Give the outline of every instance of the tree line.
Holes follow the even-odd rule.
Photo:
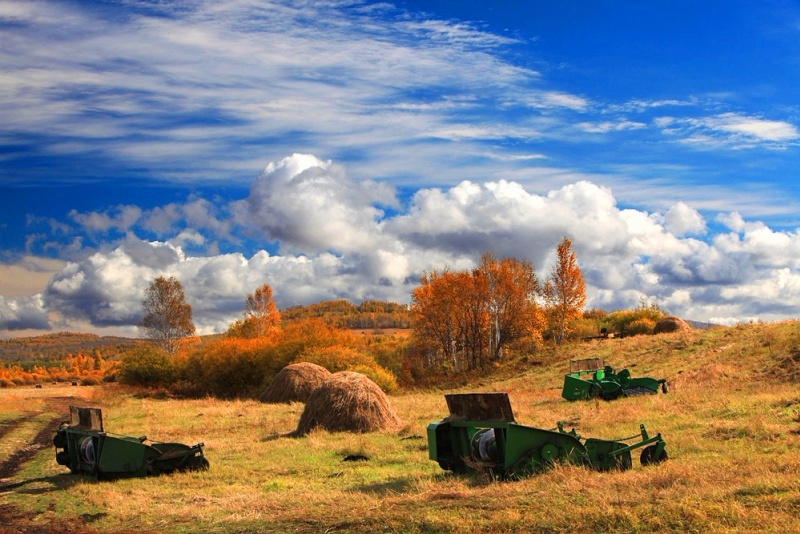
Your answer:
[[[541,283],[531,262],[514,258],[499,259],[488,253],[483,254],[479,265],[472,270],[454,271],[448,269],[423,273],[419,287],[412,292],[408,313],[412,334],[408,342],[397,342],[391,351],[377,350],[361,341],[339,338],[332,344],[333,334],[320,344],[294,341],[288,345],[282,315],[274,303],[272,288],[266,283],[247,296],[242,318],[231,324],[222,339],[195,348],[189,353],[195,369],[214,368],[213,376],[228,375],[227,384],[237,381],[222,369],[226,364],[222,355],[255,350],[258,354],[249,356],[254,366],[275,367],[275,362],[289,363],[293,360],[274,350],[290,353],[295,357],[321,361],[331,370],[335,356],[383,379],[388,375],[406,380],[411,379],[411,369],[421,367],[424,373],[459,373],[484,368],[489,362],[501,362],[509,351],[529,350],[547,338],[559,344],[566,339],[573,321],[580,317],[585,301],[585,283],[570,241],[566,236],[557,247],[555,264],[546,280]],[[158,277],[147,289],[142,303],[146,313],[139,327],[166,355],[175,356],[184,344],[182,340],[195,334],[191,306],[186,302],[182,284],[175,278]],[[167,372],[175,382],[181,374],[186,389],[197,389],[198,372]],[[362,305],[365,313],[382,314],[400,311],[389,305],[370,301]],[[342,311],[347,308],[343,302],[335,301],[314,307],[305,313],[324,315],[331,307]],[[325,328],[347,326],[344,320]],[[298,322],[319,325],[307,317]],[[212,363],[208,356],[212,354],[219,355]],[[169,362],[159,360],[158,365],[163,366]],[[370,358],[356,357],[359,352]],[[233,368],[231,355],[227,365]],[[302,332],[301,324],[293,330]]]
[[[580,317],[585,301],[585,282],[570,240],[565,237],[557,247],[555,263],[547,279],[541,284],[531,262],[512,258],[499,259],[489,253],[483,254],[480,265],[472,270],[432,272],[423,275],[420,286],[413,291],[411,306],[414,348],[426,368],[444,367],[459,372],[483,368],[487,363],[501,361],[509,348],[521,345],[529,346],[541,342],[547,333],[557,343],[563,342],[569,331],[571,321]]]
[[[517,356],[529,356],[543,344],[597,337],[602,331],[632,335],[652,333],[664,313],[655,305],[642,301],[637,309],[611,312],[596,309],[585,311],[585,283],[569,238],[563,238],[556,250],[556,260],[547,277],[541,282],[531,262],[484,253],[477,268],[461,271],[445,269],[423,273],[419,286],[412,292],[411,305],[368,301],[357,306],[345,300],[323,302],[279,311],[274,302],[272,288],[266,283],[245,297],[242,317],[232,323],[224,334],[196,337],[191,305],[187,303],[181,282],[174,277],[157,277],[145,291],[141,331],[151,343],[137,339],[118,361],[110,350],[110,359],[95,357],[90,369],[85,362],[34,362],[36,369],[0,365],[0,385],[45,380],[57,370],[60,379],[102,380],[164,388],[179,394],[194,396],[212,395],[221,397],[254,396],[283,366],[301,361],[316,363],[332,371],[355,370],[366,374],[387,391],[400,385],[437,384],[451,376],[497,366]],[[378,328],[408,329],[411,333],[393,331],[386,335]]]

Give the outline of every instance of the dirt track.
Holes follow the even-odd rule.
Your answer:
[[[52,440],[59,425],[65,418],[65,414],[69,414],[69,405],[75,403],[78,399],[74,397],[54,397],[47,399],[47,409],[39,412],[29,412],[24,416],[5,423],[0,429],[0,440],[5,435],[21,425],[31,420],[42,413],[53,412],[60,414],[50,420],[37,434],[33,439],[20,449],[13,453],[0,464],[0,483],[14,475],[24,464],[35,456],[39,451],[52,446]]]
[[[69,406],[81,402],[77,397],[54,397],[46,399],[46,409],[28,412],[21,417],[6,422],[0,425],[0,439],[17,428],[44,413],[53,413],[58,414],[48,421],[31,440],[0,462],[0,497],[4,493],[25,485],[26,482],[9,482],[11,478],[42,450],[53,447],[52,439],[61,422],[68,418]],[[84,525],[72,526],[62,524],[35,524],[36,512],[21,510],[10,504],[0,503],[0,534],[23,533],[48,534],[53,533],[75,533],[94,532]]]
[[[21,425],[31,420],[37,416],[37,412],[29,412],[23,416],[0,424],[0,440],[7,434],[11,432]]]

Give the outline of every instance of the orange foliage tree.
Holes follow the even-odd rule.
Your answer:
[[[325,366],[331,371],[354,370],[366,374],[385,389],[390,389],[395,383],[394,377],[376,362],[366,349],[364,340],[321,319],[306,319],[284,324],[282,328],[276,327],[273,335],[266,337],[248,338],[225,336],[199,345],[184,358],[173,359],[177,368],[177,379],[172,387],[179,393],[192,396],[212,395],[223,398],[244,398],[257,396],[265,385],[284,367],[292,362],[307,361]]]
[[[275,334],[281,323],[281,315],[273,299],[273,292],[269,284],[263,284],[252,294],[247,294],[244,314],[244,318],[233,323],[228,330],[228,336],[246,338],[254,338],[263,337]]]
[[[97,352],[94,356],[78,353],[76,354],[68,354],[55,365],[33,365],[27,369],[17,364],[12,365],[0,362],[0,387],[6,387],[24,385],[29,385],[46,382],[66,382],[79,381],[85,385],[93,385],[99,383],[109,376],[113,375],[117,367],[118,362],[114,360],[102,360],[97,357]]]
[[[421,279],[421,286],[413,290],[411,308],[414,342],[419,351],[424,355],[426,367],[436,367],[451,366],[457,370],[461,367],[459,357],[461,350],[459,342],[462,338],[458,321],[456,295],[460,294],[456,275],[446,270],[441,273],[434,271],[430,273],[424,273]]]
[[[504,347],[520,339],[527,338],[534,340],[540,339],[543,326],[542,315],[536,300],[540,292],[540,287],[532,262],[506,258],[499,261],[489,253],[484,253],[480,269],[488,281],[488,304],[490,333],[489,337],[491,358],[496,361],[502,359]]]
[[[523,338],[534,339],[541,333],[540,311],[535,301],[540,288],[531,262],[507,258],[499,261],[488,253],[482,256],[481,266],[471,271],[452,272],[448,270],[423,274],[420,286],[413,291],[411,309],[415,348],[422,354],[426,367],[438,367],[458,372],[482,368],[488,361],[502,359],[504,347]]]
[[[572,248],[571,240],[564,236],[556,250],[556,264],[552,267],[550,277],[545,283],[543,292],[554,333],[554,339],[557,344],[563,342],[568,332],[570,321],[582,317],[582,309],[586,301],[584,277],[577,263],[577,258]]]
[[[194,396],[210,395],[221,398],[243,398],[257,396],[265,379],[270,378],[289,362],[289,358],[280,349],[275,338],[243,338],[225,337],[217,339],[198,347],[184,358],[176,360],[177,370],[177,379],[173,387],[178,393]]]

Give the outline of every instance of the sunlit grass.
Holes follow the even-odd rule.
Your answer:
[[[508,373],[460,387],[459,391],[507,391],[520,424],[551,429],[561,420],[585,437],[618,438],[638,435],[641,422],[650,434],[662,433],[671,460],[657,466],[641,467],[634,450],[634,467],[630,471],[601,473],[574,466],[559,466],[540,475],[510,483],[451,475],[428,459],[425,427],[447,415],[443,391],[400,392],[389,398],[405,425],[398,431],[363,434],[313,432],[299,439],[284,436],[296,428],[304,405],[268,405],[248,400],[142,398],[120,388],[21,388],[0,390],[0,422],[45,407],[43,397],[81,395],[78,402],[102,407],[107,432],[192,444],[202,441],[212,468],[206,471],[98,483],[85,476],[73,476],[55,462],[52,448],[40,452],[8,481],[19,485],[0,494],[6,502],[34,513],[27,526],[67,523],[101,531],[178,532],[468,532],[571,531],[800,532],[800,484],[796,473],[800,472],[800,393],[779,358],[795,352],[800,335],[797,323],[777,323],[672,335],[591,342],[545,351]],[[600,356],[617,368],[629,367],[633,376],[667,377],[670,393],[605,401],[567,402],[559,396],[568,359]],[[43,414],[0,439],[0,454],[7,454],[34,435],[49,417]],[[352,453],[369,457],[368,461],[343,461]]]

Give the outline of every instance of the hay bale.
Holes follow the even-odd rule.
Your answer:
[[[301,363],[290,364],[277,373],[269,385],[260,396],[259,400],[266,403],[277,403],[306,402],[312,393],[316,389],[331,377],[331,373],[324,367],[308,362],[299,362]]]
[[[315,428],[320,427],[332,432],[355,432],[362,433],[399,427],[403,423],[392,408],[386,395],[372,380],[360,373],[348,371],[341,371],[331,375],[330,379],[323,384],[312,393],[307,402],[294,435],[299,436],[307,434]]]
[[[677,317],[673,316],[669,316],[659,321],[654,328],[654,334],[669,333],[689,331],[693,328],[688,323]]]

